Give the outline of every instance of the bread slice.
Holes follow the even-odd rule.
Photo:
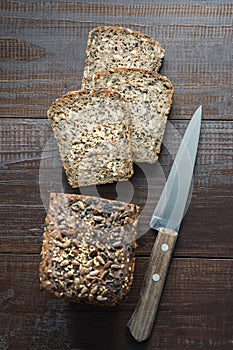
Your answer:
[[[40,279],[42,292],[47,296],[74,302],[83,302],[103,306],[111,306],[119,304],[126,300],[132,284],[135,261],[134,254],[136,246],[136,227],[140,208],[137,205],[95,197],[69,194],[51,193],[50,201],[44,233],[40,267]]]
[[[133,173],[133,169],[130,145],[129,114],[127,102],[119,93],[110,89],[95,90],[71,92],[56,100],[48,111],[48,115],[54,134],[59,146],[60,156],[70,184],[73,188],[95,184],[102,184],[129,179]]]
[[[141,68],[153,71],[158,71],[161,65],[162,60],[164,56],[164,49],[159,44],[159,43],[152,38],[139,32],[125,28],[119,27],[104,26],[95,28],[89,33],[87,48],[86,53],[87,57],[82,84],[82,88],[93,88],[93,83],[92,81],[93,75],[104,69],[117,68]]]
[[[168,116],[172,102],[173,90],[171,82],[164,76],[148,71],[140,69],[125,69],[123,68],[107,71],[106,70],[96,74],[94,78],[94,84],[96,88],[112,88],[116,89],[128,100],[130,112],[131,124],[131,143],[132,153],[134,161],[153,163],[157,160],[159,154]]]

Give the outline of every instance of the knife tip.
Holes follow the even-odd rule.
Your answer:
[[[196,121],[196,123],[198,122],[200,124],[202,116],[202,105],[200,105],[195,112],[191,120],[193,120],[194,124]]]
[[[197,110],[199,116],[201,119],[202,113],[202,105],[200,105]]]

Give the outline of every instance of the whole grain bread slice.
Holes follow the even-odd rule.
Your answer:
[[[86,53],[87,57],[84,72],[84,76],[82,82],[82,88],[93,88],[93,75],[104,69],[117,68],[141,68],[153,71],[158,71],[161,65],[162,60],[164,56],[164,50],[157,41],[146,35],[136,31],[127,28],[119,27],[105,26],[94,28],[89,34]]]
[[[95,184],[102,184],[129,179],[133,173],[133,169],[130,145],[129,114],[127,103],[120,93],[109,89],[100,89],[98,90],[83,90],[71,92],[56,100],[48,111],[48,116],[56,139],[58,143],[61,158],[69,183],[73,188]]]
[[[106,71],[106,70],[96,74],[94,78],[94,84],[96,88],[112,88],[116,89],[128,100],[130,113],[131,144],[133,159],[138,162],[143,162],[154,163],[157,159],[159,154],[169,112],[172,104],[173,88],[171,83],[167,77],[148,71],[140,69],[128,69],[122,68]]]

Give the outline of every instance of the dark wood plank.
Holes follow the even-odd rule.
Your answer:
[[[102,308],[68,303],[46,298],[40,294],[38,274],[39,255],[0,255],[0,266],[1,276],[0,292],[2,302],[0,318],[1,326],[1,345],[3,349],[17,349],[21,350],[34,349],[52,350],[63,349],[100,349],[158,349],[165,350],[172,349],[181,350],[188,349],[193,350],[202,348],[206,350],[211,350],[215,349],[224,350],[232,349],[232,317],[233,301],[232,297],[233,287],[233,260],[203,259],[174,259],[172,262],[163,296],[152,335],[148,342],[139,345],[135,343],[127,331],[126,324],[135,306],[149,258],[137,258],[134,282],[127,302],[120,307],[110,308]]]
[[[232,199],[226,200],[226,198],[220,201],[216,207],[206,209],[205,207],[197,207],[191,206],[183,222],[174,255],[177,256],[194,256],[226,257],[233,258],[232,212]],[[21,252],[28,253],[32,252],[36,253],[40,253],[44,225],[44,221],[46,214],[45,209],[40,207],[32,207],[26,206],[0,206],[1,223],[0,246],[1,252]],[[149,229],[148,225],[150,218],[148,214],[140,217],[138,229],[138,233],[140,237],[137,241],[138,246],[136,251],[137,255],[149,255],[156,236],[156,233]]]
[[[233,246],[232,223],[233,164],[232,157],[233,134],[232,95],[232,42],[233,36],[232,25],[233,1],[217,0],[156,0],[96,0],[19,1],[1,0],[0,5],[0,58],[1,70],[0,93],[0,211],[1,228],[0,233],[0,325],[0,350],[53,350],[134,349],[167,350],[229,350],[233,348],[232,312],[233,308]],[[69,187],[57,159],[57,147],[52,143],[43,154],[46,144],[52,134],[45,114],[52,101],[68,91],[80,87],[85,61],[85,51],[88,32],[98,25],[121,25],[155,37],[167,51],[161,73],[169,77],[175,88],[174,101],[170,118],[175,128],[168,128],[159,162],[156,167],[140,165],[131,183],[114,186],[91,187],[87,192],[109,198],[131,199],[144,209],[140,217],[138,231],[139,235],[134,283],[128,301],[119,308],[101,308],[65,303],[43,297],[39,289],[38,268],[48,193],[62,188],[67,192],[76,192]],[[180,141],[176,130],[182,135],[193,112],[202,103],[204,119],[193,185],[191,202],[181,229],[153,333],[149,341],[143,344],[136,344],[127,332],[126,325],[136,305],[155,235],[148,225],[154,205],[159,196]],[[42,174],[38,167],[44,162]]]
[[[2,70],[1,74],[3,82],[0,86],[1,115],[7,117],[46,118],[46,111],[54,99],[69,90],[80,87],[85,61],[85,51],[88,32],[95,26],[104,25],[122,25],[143,32],[156,38],[166,50],[166,56],[161,72],[170,78],[175,88],[174,103],[170,119],[186,119],[199,103],[207,106],[204,118],[209,119],[232,119],[232,103],[231,99],[232,77],[232,5],[214,1],[209,6],[199,1],[195,4],[188,4],[182,1],[176,4],[170,1],[165,3],[147,4],[111,4],[113,5],[60,1],[52,4],[45,2],[22,2],[2,1],[1,6],[4,15],[0,21],[2,56]]]
[[[181,0],[175,2],[170,0],[161,1],[160,0],[155,3],[152,0],[148,1],[138,2],[127,1],[127,3],[119,3],[119,1],[111,0],[107,2],[101,1],[84,1],[80,2],[68,1],[60,1],[49,3],[46,0],[38,2],[26,1],[16,2],[8,0],[1,1],[1,9],[4,14],[14,16],[14,15],[25,16],[25,12],[29,15],[34,14],[38,18],[55,18],[59,11],[61,18],[74,19],[78,18],[83,19],[88,19],[94,21],[102,19],[107,20],[111,18],[116,21],[120,19],[125,20],[133,19],[137,22],[144,18],[146,25],[156,17],[160,18],[159,24],[167,18],[173,19],[176,24],[182,21],[191,21],[196,16],[197,23],[216,24],[217,21],[232,24],[231,19],[232,4],[228,2],[214,0],[208,1],[204,6],[202,0],[196,0],[191,3]]]
[[[232,200],[228,200],[228,204],[225,198],[216,207],[207,209],[204,207],[196,208],[191,205],[187,214],[183,221],[174,255],[177,256],[203,257],[207,256],[212,257],[226,257],[233,258],[232,216]],[[46,214],[45,209],[41,208],[24,206],[0,206],[1,221],[0,248],[2,252],[21,252],[28,253],[32,252],[36,253],[40,253],[44,225],[44,221]],[[138,227],[138,234],[140,237],[137,241],[138,246],[136,251],[137,255],[149,255],[153,245],[156,236],[156,232],[150,230],[148,225],[150,218],[149,216],[141,216]]]
[[[12,119],[1,119],[1,143],[2,147],[0,152],[1,166],[0,191],[0,210],[2,219],[1,232],[1,252],[40,252],[44,220],[46,213],[44,208],[49,198],[49,193],[53,191],[58,192],[63,191],[71,193],[78,191],[70,188],[60,165],[56,143],[52,141],[48,148],[48,153],[42,154],[46,141],[52,134],[48,122],[44,120],[16,120],[12,125]],[[232,219],[232,138],[232,122],[204,122],[203,126],[194,178],[191,205],[183,223],[175,254],[177,256],[202,256],[233,257],[233,250]],[[155,236],[148,226],[156,201],[159,197],[180,141],[177,132],[183,135],[187,122],[179,121],[174,123],[175,128],[170,125],[167,130],[159,163],[155,166],[142,164],[135,167],[135,173],[131,183],[121,183],[116,188],[112,185],[95,187],[80,190],[84,194],[97,195],[113,199],[117,197],[121,200],[133,201],[141,206],[143,210],[139,220],[138,231],[139,236],[137,254],[148,254],[151,250]],[[40,163],[44,162],[45,169],[39,171]],[[218,230],[221,226],[221,234]]]
[[[0,142],[1,146],[0,153],[0,168],[7,171],[16,170],[34,171],[39,168],[43,151],[44,165],[44,167],[50,169],[58,167],[57,152],[56,142],[53,141],[53,136],[49,121],[41,119],[37,120],[2,118],[0,120]],[[201,134],[198,150],[197,162],[195,172],[197,185],[206,185],[210,187],[215,185],[215,181],[219,176],[222,184],[230,185],[232,172],[232,146],[233,136],[232,132],[233,126],[233,121],[202,121]],[[164,169],[166,175],[176,153],[187,125],[189,121],[172,121],[168,120],[167,126],[159,162]],[[151,173],[153,166],[145,164],[140,167]],[[203,113],[205,116],[206,110],[204,105]],[[189,119],[191,118],[192,114],[190,114]]]

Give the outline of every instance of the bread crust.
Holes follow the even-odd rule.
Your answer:
[[[119,27],[111,26],[100,26],[102,27],[97,27],[92,30],[93,33],[101,31],[103,29],[107,31],[110,30],[122,32],[126,31],[134,35],[139,38],[141,38],[148,39],[151,43],[152,44],[156,46],[156,45],[160,46],[159,42],[155,40],[151,37],[147,35],[137,31],[128,28],[117,26]],[[164,52],[166,51],[162,48],[160,49]]]
[[[113,306],[122,303],[126,300],[132,284],[135,261],[134,254],[135,249],[136,227],[140,208],[137,205],[95,197],[60,193],[51,193],[50,202],[45,224],[40,266],[40,281],[43,294],[59,299],[75,302],[83,302],[88,304]]]

